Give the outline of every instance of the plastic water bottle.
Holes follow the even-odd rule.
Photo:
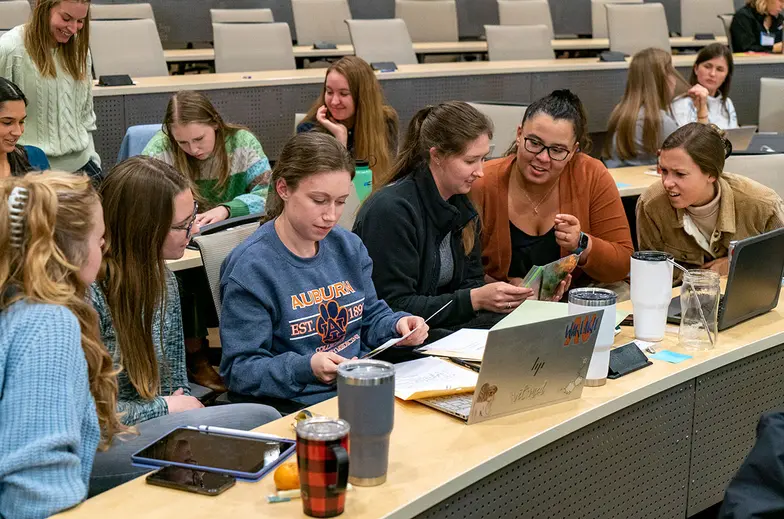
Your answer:
[[[356,160],[355,174],[353,182],[360,202],[363,202],[370,194],[372,190],[372,172],[367,161]]]

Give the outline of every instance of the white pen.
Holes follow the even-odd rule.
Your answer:
[[[295,441],[290,439],[275,435],[270,434],[250,432],[241,430],[212,426],[202,425],[200,426],[187,426],[188,429],[197,430],[204,433],[212,433],[260,440],[287,441]]]

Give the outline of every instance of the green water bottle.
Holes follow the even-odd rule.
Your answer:
[[[364,201],[370,194],[372,190],[372,170],[370,169],[368,161],[356,160],[355,175],[353,181],[360,203]]]

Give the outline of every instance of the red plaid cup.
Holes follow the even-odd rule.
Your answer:
[[[349,425],[345,420],[316,417],[296,423],[297,453],[303,512],[310,517],[334,517],[343,513],[345,504],[345,495],[349,471]]]

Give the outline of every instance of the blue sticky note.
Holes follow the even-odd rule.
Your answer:
[[[620,190],[620,188],[624,188],[629,187],[629,184],[622,182],[615,181],[616,185]]]
[[[692,356],[678,353],[667,350],[660,350],[653,354],[649,354],[649,358],[660,360],[676,364],[692,358]]]

